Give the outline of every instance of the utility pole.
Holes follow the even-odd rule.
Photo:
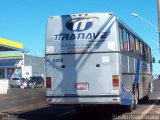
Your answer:
[[[158,29],[159,41],[159,53],[160,51],[160,0],[157,0],[157,5],[158,17]]]

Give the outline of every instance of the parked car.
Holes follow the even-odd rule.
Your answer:
[[[29,87],[32,88],[39,87],[43,87],[44,85],[44,81],[43,77],[39,76],[34,76],[30,77],[30,78],[28,82]]]
[[[14,77],[10,79],[10,86],[13,87],[20,87],[22,79],[23,81],[24,79],[25,78],[18,77]]]

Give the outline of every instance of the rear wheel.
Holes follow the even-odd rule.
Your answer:
[[[139,96],[139,92],[137,87],[135,90],[133,99],[134,101],[133,106],[134,104],[133,108],[134,106],[134,109],[136,109],[138,104]]]
[[[139,98],[139,94],[138,89],[137,87],[133,89],[132,96],[132,101],[130,105],[128,107],[127,105],[127,110],[128,112],[132,112],[133,110],[137,108]]]
[[[149,96],[148,95],[143,98],[144,101],[148,101],[149,100]]]
[[[153,90],[152,81],[149,86],[148,93],[149,94],[142,99],[144,101],[148,101],[149,100],[149,96],[153,91]]]
[[[144,101],[148,101],[149,100],[149,96],[153,91],[152,87],[153,89],[152,83],[152,81],[149,86],[148,93],[148,95],[143,98]]]

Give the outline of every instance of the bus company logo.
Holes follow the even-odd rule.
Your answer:
[[[79,32],[84,31],[89,29],[93,26],[93,22],[95,19],[98,20],[98,18],[92,17],[88,18],[77,18],[69,20],[66,24],[66,26],[69,30]]]

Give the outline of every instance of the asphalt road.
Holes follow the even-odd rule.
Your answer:
[[[9,118],[9,117],[15,120],[17,119],[20,120],[114,120],[125,119],[129,118],[134,119],[138,117],[139,120],[144,119],[155,119],[159,120],[160,118],[160,80],[156,80],[155,82],[154,80],[154,90],[150,97],[149,101],[140,101],[140,102],[137,109],[130,113],[128,113],[123,109],[118,106],[100,106],[95,109],[97,110],[91,110],[95,112],[86,112],[88,113],[82,115],[77,113],[75,110],[74,106],[50,106],[46,104],[45,97],[45,88],[27,89],[22,90],[19,88],[12,88],[9,90],[7,95],[0,95],[0,117],[5,117]]]

